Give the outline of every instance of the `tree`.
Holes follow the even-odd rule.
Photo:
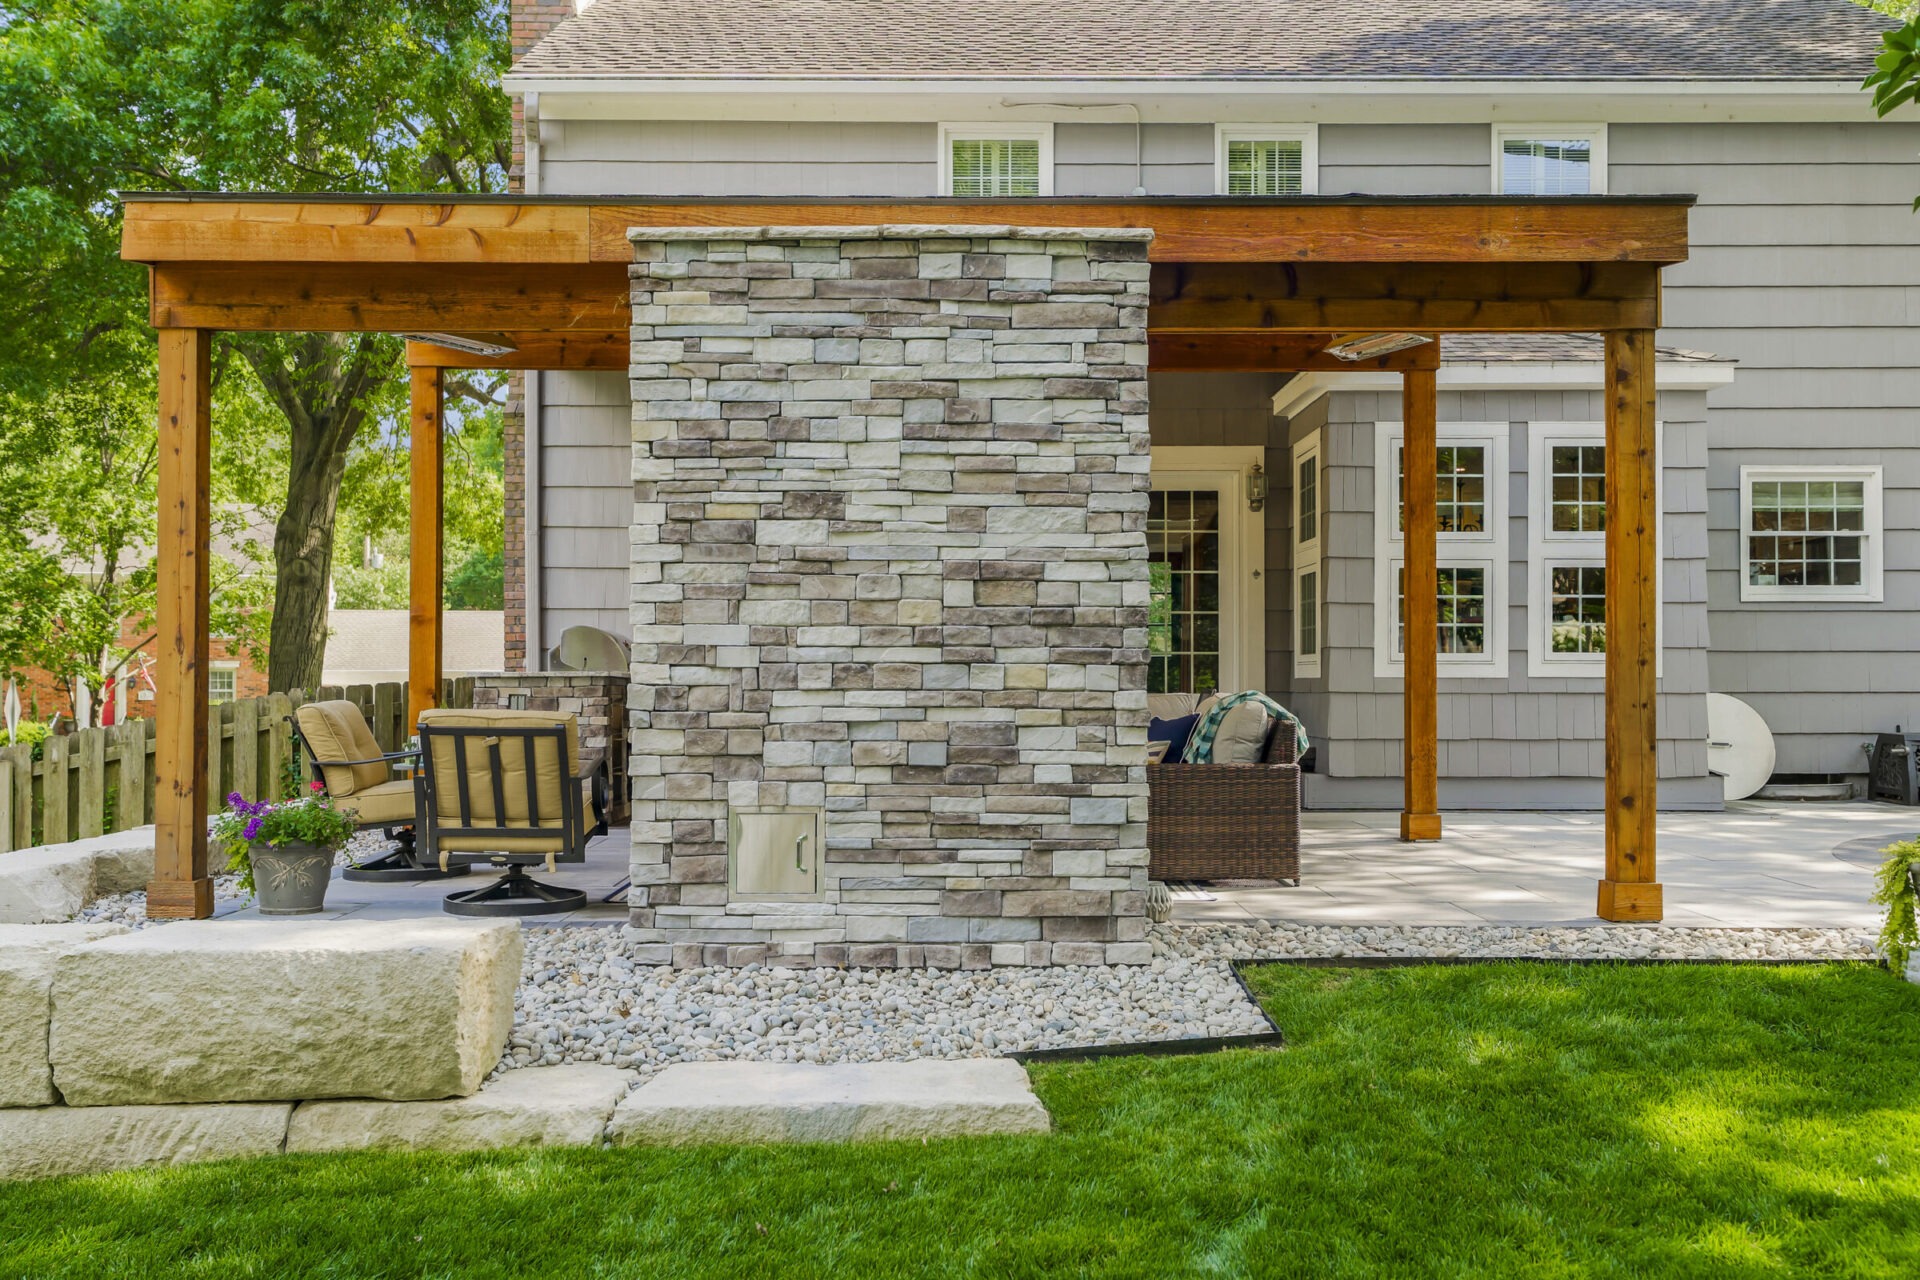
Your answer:
[[[88,380],[152,379],[143,270],[117,260],[120,214],[115,190],[484,191],[505,188],[510,109],[497,84],[508,58],[504,0],[399,0],[378,6],[350,0],[0,0],[0,327],[10,338],[0,356],[0,384],[30,396]],[[237,356],[286,426],[285,489],[274,546],[276,593],[268,676],[277,689],[317,684],[324,654],[324,619],[342,477],[353,442],[397,381],[398,343],[383,335],[236,335],[225,340],[222,359]]]
[[[1920,105],[1920,0],[1885,0],[1873,6],[1896,17],[1907,17],[1906,25],[1884,32],[1882,49],[1876,57],[1875,70],[1864,82],[1863,87],[1872,91],[1877,112],[1883,118],[1904,104]],[[1920,213],[1920,197],[1915,197],[1914,209]]]

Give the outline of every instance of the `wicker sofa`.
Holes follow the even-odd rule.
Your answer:
[[[1148,766],[1150,878],[1158,881],[1252,879],[1299,880],[1301,788],[1294,735],[1284,725],[1268,739],[1260,763],[1206,764],[1162,763]],[[1189,713],[1195,700],[1187,695],[1149,695],[1149,714],[1162,720]]]

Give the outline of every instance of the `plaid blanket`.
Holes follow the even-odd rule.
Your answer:
[[[1220,698],[1196,724],[1188,740],[1182,759],[1185,763],[1210,763],[1215,739],[1226,716],[1234,707],[1249,701],[1257,702],[1271,716],[1293,725],[1296,743],[1296,759],[1304,756],[1310,745],[1309,735],[1296,716],[1260,691],[1246,691]]]

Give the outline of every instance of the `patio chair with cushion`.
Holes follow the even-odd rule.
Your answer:
[[[342,879],[371,882],[404,882],[467,875],[466,865],[446,870],[420,861],[416,854],[415,826],[417,811],[416,783],[411,779],[392,777],[394,765],[417,762],[418,751],[382,752],[360,708],[349,700],[331,700],[304,704],[295,711],[295,736],[305,749],[311,770],[337,808],[353,817],[359,829],[382,829],[395,841],[395,848],[386,856],[343,870]]]
[[[524,868],[541,863],[551,875],[560,863],[584,863],[588,838],[604,831],[605,763],[598,753],[582,753],[577,720],[572,714],[510,709],[465,710],[435,709],[420,714],[423,773],[421,844],[423,855],[441,866],[485,861],[506,871],[485,887],[447,895],[443,909],[455,915],[512,916],[567,912],[586,905],[585,891],[535,881]]]
[[[1260,879],[1300,880],[1301,793],[1295,725],[1269,715],[1260,706],[1246,702],[1227,711],[1212,745],[1212,763],[1180,763],[1177,750],[1168,750],[1167,762],[1148,765],[1149,797],[1148,840],[1152,881]],[[1160,725],[1174,725],[1203,714],[1207,704],[1191,695],[1149,695],[1149,716]]]

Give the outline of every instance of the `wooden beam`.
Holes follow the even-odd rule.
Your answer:
[[[1482,262],[1632,261],[1665,264],[1685,260],[1690,196],[1655,203],[1571,202],[1477,198],[1411,201],[1313,198],[1274,203],[1227,198],[1149,201],[1032,199],[1007,202],[927,200],[694,200],[595,205],[590,216],[590,250],[593,261],[632,261],[627,232],[632,227],[747,226],[832,226],[902,224],[1152,228],[1157,233],[1148,253],[1154,262]]]
[[[417,366],[411,369],[410,620],[407,728],[412,732],[421,712],[438,705],[443,678],[444,502],[443,428],[444,374],[440,368]]]
[[[1309,197],[1286,200],[1231,198],[952,200],[749,198],[663,200],[598,204],[538,200],[421,203],[359,199],[130,198],[125,203],[122,257],[132,261],[369,262],[631,262],[627,230],[636,226],[870,226],[878,224],[1151,228],[1157,233],[1149,255],[1156,262],[1416,262],[1505,260],[1515,262],[1631,261],[1668,264],[1686,259],[1689,196],[1614,199]]]
[[[1154,372],[1372,372],[1438,368],[1438,346],[1432,343],[1354,363],[1327,354],[1326,348],[1336,340],[1336,334],[1227,330],[1209,333],[1149,332],[1149,369]]]
[[[211,335],[201,330],[162,329],[159,335],[159,415],[157,589],[158,656],[155,665],[155,861],[147,899],[147,914],[154,918],[209,918],[214,897],[207,853],[208,778],[209,530]]]
[[[1393,331],[1598,331],[1654,325],[1658,310],[1658,268],[1639,263],[1517,264],[1504,262],[1438,263],[1386,264],[1329,263],[1234,266],[1198,263],[1155,265],[1151,285],[1150,330],[1188,333],[1227,330],[1292,330],[1312,332]]]
[[[506,203],[390,203],[377,201],[237,201],[217,199],[128,201],[121,256],[136,261],[428,262],[587,262],[589,209],[578,204]]]
[[[1429,841],[1441,838],[1442,826],[1437,800],[1437,658],[1438,654],[1437,499],[1437,373],[1424,368],[1403,373],[1403,441],[1404,511],[1403,770],[1404,796],[1400,838],[1405,841]]]
[[[1656,877],[1658,578],[1655,352],[1652,329],[1606,335],[1606,433],[1605,878],[1599,882],[1598,915],[1612,921],[1657,921],[1663,918],[1663,890]]]
[[[614,333],[578,332],[567,333],[517,332],[504,335],[517,347],[513,353],[496,357],[480,356],[431,343],[408,342],[406,352],[409,366],[456,369],[521,370],[628,370],[630,362],[630,330],[623,329]]]
[[[396,332],[577,331],[596,334],[627,331],[632,322],[629,283],[624,265],[367,264],[259,265],[202,262],[157,266],[152,273],[152,316],[157,327],[182,326],[255,331],[373,331]]]

